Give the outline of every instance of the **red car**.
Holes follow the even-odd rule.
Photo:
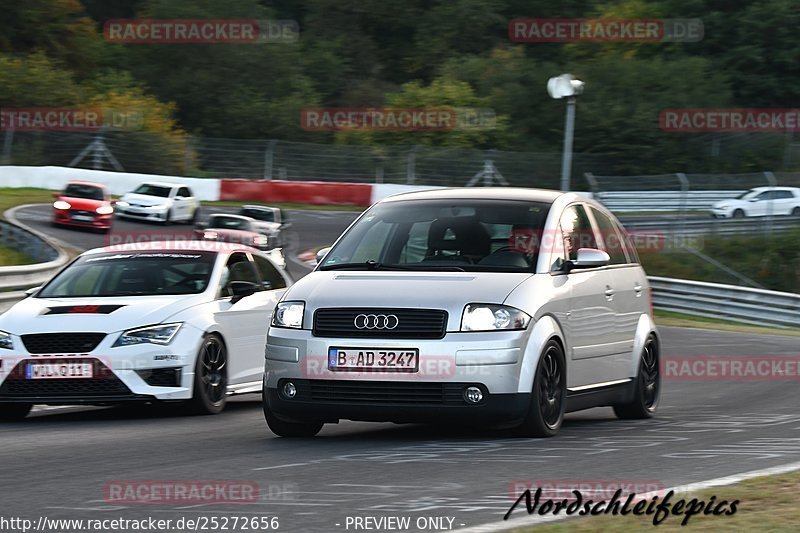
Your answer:
[[[88,182],[72,181],[67,183],[65,189],[59,193],[53,193],[57,200],[53,203],[54,217],[52,222],[56,225],[66,225],[92,228],[106,233],[111,229],[113,209],[113,203],[104,185]]]

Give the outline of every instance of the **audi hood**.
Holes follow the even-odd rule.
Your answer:
[[[528,273],[463,272],[433,272],[315,271],[300,280],[288,290],[283,300],[300,300],[306,302],[306,315],[310,316],[316,309],[331,307],[363,307],[443,309],[449,313],[448,329],[458,329],[464,306],[470,303],[487,303],[502,304],[515,288],[534,274]]]
[[[111,333],[137,327],[161,323],[168,320],[178,313],[192,306],[205,302],[207,298],[202,294],[196,295],[166,295],[113,297],[61,298],[38,298],[30,297],[18,303],[0,316],[0,331],[18,335],[30,333],[84,331]]]

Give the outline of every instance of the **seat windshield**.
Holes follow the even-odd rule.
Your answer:
[[[149,252],[128,252],[96,254],[81,257],[50,281],[36,296],[40,298],[133,296],[167,294],[195,294],[203,292],[208,285],[216,254],[208,252]]]
[[[533,242],[541,236],[550,205],[545,203],[504,200],[454,200],[416,200],[388,202],[374,206],[353,226],[327,255],[319,266],[319,270],[395,268],[413,270],[447,270],[521,272],[534,272],[539,249]]]

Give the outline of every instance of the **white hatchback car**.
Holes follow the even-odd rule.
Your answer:
[[[779,216],[789,216],[800,217],[800,188],[792,187],[760,187],[751,189],[732,199],[719,201],[712,205],[711,213],[714,218],[733,218]]]
[[[344,233],[310,273],[286,292],[274,313],[267,340],[263,412],[272,431],[281,436],[312,436],[325,424],[347,419],[371,421],[487,423],[516,428],[522,436],[550,436],[559,431],[565,412],[610,405],[620,418],[648,418],[655,412],[660,395],[659,338],[652,314],[650,289],[636,252],[618,221],[600,203],[572,193],[512,188],[467,188],[417,192],[392,196],[370,207]]]
[[[82,254],[44,286],[0,316],[0,419],[24,418],[34,404],[110,404],[133,401],[185,400],[195,413],[219,413],[224,407],[227,395],[261,391],[266,332],[272,310],[291,279],[261,252],[247,246],[206,241],[130,244],[94,249]]]
[[[160,222],[166,224],[173,222],[195,223],[200,207],[200,203],[189,188],[183,185],[171,183],[148,182],[142,184],[133,191],[123,195],[115,204],[115,211],[118,216]]]

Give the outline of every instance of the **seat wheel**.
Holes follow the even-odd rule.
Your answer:
[[[221,337],[215,334],[207,334],[196,358],[193,392],[193,398],[187,402],[190,412],[197,414],[218,414],[224,410],[227,399],[227,352]]]

